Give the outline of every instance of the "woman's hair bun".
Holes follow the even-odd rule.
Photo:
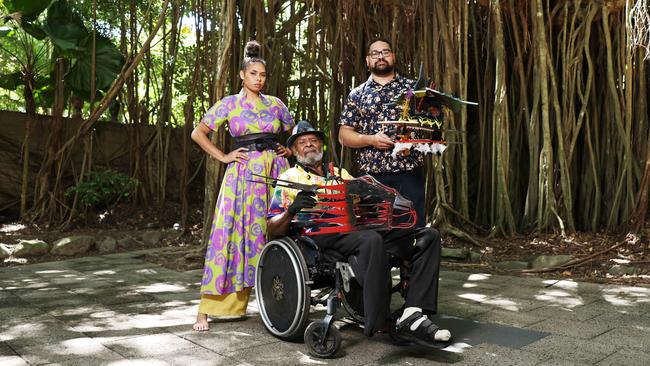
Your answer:
[[[261,47],[259,43],[256,41],[252,40],[247,43],[245,47],[245,57],[252,58],[259,58],[260,56]]]

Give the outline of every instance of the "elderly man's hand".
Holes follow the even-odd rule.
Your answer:
[[[303,209],[312,208],[316,205],[315,193],[307,191],[300,191],[296,196],[292,204],[288,207],[288,211],[292,216],[295,215]]]
[[[277,156],[280,157],[289,157],[292,155],[291,150],[278,143],[276,146],[275,151]]]

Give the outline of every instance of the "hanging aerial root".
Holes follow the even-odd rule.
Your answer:
[[[445,209],[446,211],[451,213],[453,214],[461,220],[472,227],[477,231],[480,232],[487,233],[487,231],[468,219],[459,212],[457,211],[448,204],[446,203],[441,203],[441,207]]]
[[[483,242],[479,239],[474,238],[473,236],[458,228],[444,221],[440,226],[436,227],[442,234],[451,235],[461,240],[471,243],[471,244],[481,248],[484,248],[489,243]]]
[[[639,47],[643,48],[645,51],[644,61],[650,59],[650,0],[637,0],[634,5],[630,10],[627,18],[628,20],[630,31],[630,41],[629,45],[631,49]]]

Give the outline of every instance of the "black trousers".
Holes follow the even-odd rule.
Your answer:
[[[369,337],[382,327],[389,314],[389,304],[390,290],[388,284],[390,280],[390,271],[385,270],[389,267],[389,257],[384,249],[382,236],[375,231],[370,230],[341,234],[318,235],[314,237],[315,243],[322,249],[333,250],[347,258],[358,282],[363,288],[364,318],[364,334]]]
[[[408,288],[405,303],[405,307],[421,307],[425,313],[432,314],[437,313],[437,304],[441,251],[441,240],[439,232],[433,228],[425,227],[405,230],[391,230],[384,237],[384,248],[391,255],[405,261],[408,268]]]
[[[409,286],[406,299],[406,307],[413,306],[422,308],[426,313],[435,313],[437,309],[438,282],[441,247],[439,232],[432,228],[416,228],[405,230],[392,230],[381,234],[375,231],[362,231],[343,234],[321,235],[313,238],[317,245],[323,249],[334,250],[346,257],[354,272],[357,280],[363,288],[364,316],[364,334],[369,337],[385,325],[390,316],[390,267],[389,254],[407,262],[409,267]]]
[[[425,211],[425,183],[421,168],[418,168],[411,171],[392,173],[368,173],[381,183],[397,190],[404,197],[413,202],[417,217],[416,227],[424,227],[426,222]]]

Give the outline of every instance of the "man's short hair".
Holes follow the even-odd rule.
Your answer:
[[[381,36],[383,37],[376,37],[370,40],[367,45],[367,51],[369,54],[371,45],[377,42],[384,42],[388,44],[391,49],[393,48],[391,41],[387,39],[388,38]]]

